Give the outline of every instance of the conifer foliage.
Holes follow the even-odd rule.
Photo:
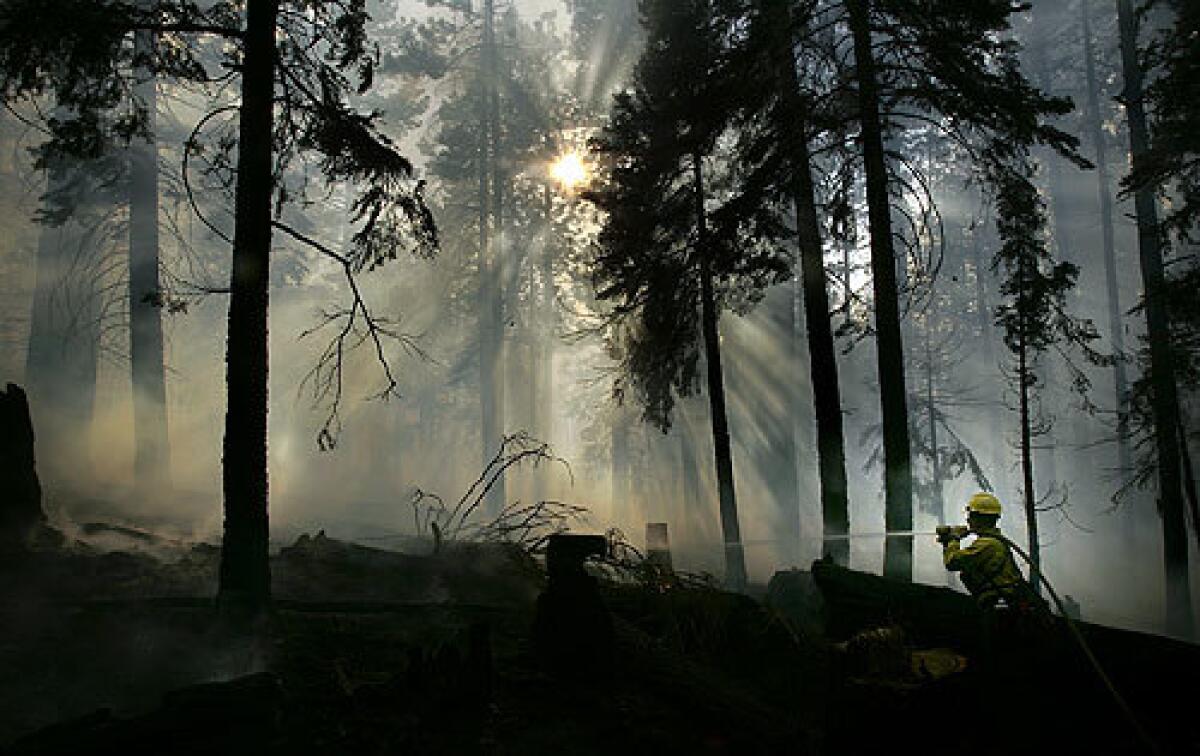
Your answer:
[[[0,95],[6,100],[51,96],[59,114],[47,122],[51,137],[41,148],[42,158],[95,157],[134,138],[147,138],[148,113],[130,73],[135,67],[163,79],[202,87],[240,79],[241,103],[220,106],[200,120],[186,148],[191,156],[204,152],[236,189],[233,238],[223,235],[232,246],[227,355],[227,408],[223,463],[225,524],[220,589],[222,599],[256,608],[269,599],[267,475],[267,304],[272,241],[276,230],[332,258],[344,268],[354,302],[334,316],[339,328],[332,353],[340,357],[327,371],[330,401],[340,401],[342,347],[361,337],[378,350],[390,391],[396,387],[381,347],[388,330],[370,314],[353,279],[354,272],[383,264],[405,251],[430,255],[438,246],[437,233],[411,165],[377,129],[377,114],[359,114],[347,103],[350,95],[370,88],[380,56],[367,37],[366,0],[249,0],[245,3],[170,1],[154,3],[80,0],[13,0],[0,7]],[[338,250],[281,222],[282,207],[316,189],[298,170],[307,159],[319,165],[326,180],[353,182],[360,189],[351,211],[359,226],[349,250]],[[152,47],[130,44],[139,30],[156,34]],[[205,128],[214,129],[218,136],[205,146]]]
[[[745,308],[759,297],[766,286],[787,278],[790,260],[779,246],[771,243],[783,230],[770,205],[750,204],[723,157],[737,85],[722,66],[730,40],[713,5],[705,0],[646,2],[642,7],[648,46],[636,69],[633,88],[616,97],[611,122],[592,146],[605,168],[604,178],[589,195],[608,218],[598,238],[595,277],[598,298],[612,304],[626,376],[648,419],[664,430],[670,427],[675,397],[691,395],[699,383],[702,359],[710,408],[728,584],[738,588],[745,585],[745,567],[740,540],[718,326],[720,310]]]

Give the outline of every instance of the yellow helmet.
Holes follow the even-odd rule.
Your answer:
[[[992,515],[999,516],[1001,513],[1001,504],[997,497],[990,493],[984,492],[980,492],[973,495],[969,501],[967,508],[968,512],[986,515]]]

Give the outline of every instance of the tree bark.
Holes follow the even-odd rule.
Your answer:
[[[731,446],[723,379],[717,309],[708,246],[706,219],[704,204],[705,194],[700,153],[693,153],[693,160],[701,286],[702,326],[716,470],[719,499],[719,508],[726,563],[726,584],[733,591],[744,591],[747,577],[744,553],[741,541],[733,473]]]
[[[1114,238],[1113,207],[1104,136],[1102,126],[1089,7],[1089,2],[1080,3],[1081,11],[1087,93],[1085,118],[1094,148],[1106,286],[1108,323],[1113,353],[1122,356],[1125,349]],[[1119,482],[1123,485],[1133,468],[1128,429],[1121,411],[1128,389],[1124,360],[1118,359],[1113,366],[1115,405],[1118,409],[1117,450]]]
[[[762,4],[765,19],[776,39],[772,47],[775,68],[791,127],[797,132],[793,139],[791,196],[795,207],[803,298],[816,429],[822,519],[825,538],[822,551],[844,567],[849,562],[849,514],[844,452],[844,440],[838,371],[826,284],[822,242],[811,169],[811,158],[807,141],[807,117],[793,58],[791,32],[793,25],[787,4],[765,0]]]
[[[630,483],[629,437],[630,431],[624,406],[616,406],[614,410],[610,431],[610,475],[612,512],[614,517],[621,517],[630,511],[629,503]]]
[[[975,229],[971,234],[972,263],[975,271],[976,311],[981,340],[983,364],[990,368],[997,366],[992,314],[988,301],[986,282],[987,268],[982,261],[980,231]],[[999,398],[987,402],[985,420],[991,428],[992,473],[989,477],[995,491],[1008,490],[1009,483],[1007,455],[1004,433],[1006,414]],[[994,395],[999,396],[998,380],[993,379]]]
[[[551,215],[547,211],[547,240],[541,258],[541,307],[540,352],[539,361],[541,370],[538,402],[543,408],[538,430],[544,435],[543,441],[550,442],[553,438],[554,376],[553,364],[555,352],[556,328],[556,308],[557,294],[554,276],[554,254],[557,247]],[[548,210],[552,207],[548,204]]]
[[[925,360],[925,394],[927,421],[930,429],[929,434],[931,453],[931,469],[934,499],[933,504],[934,515],[937,522],[941,523],[945,522],[945,513],[941,462],[938,447],[938,424],[935,401],[935,381],[933,359],[933,351],[931,342],[930,325],[927,321],[923,329]]]
[[[1073,252],[1075,241],[1074,229],[1070,221],[1078,212],[1072,205],[1074,199],[1064,187],[1061,157],[1050,148],[1042,149],[1041,161],[1046,178],[1047,208],[1049,212],[1051,233],[1056,259],[1070,263],[1075,256]],[[1037,56],[1035,65],[1040,89],[1047,93],[1054,93],[1054,72],[1057,66],[1046,53],[1053,48],[1051,31],[1068,20],[1057,13],[1061,4],[1055,0],[1032,3],[1032,43],[1029,49]],[[1049,424],[1042,431],[1035,454],[1042,478],[1047,484],[1047,494],[1051,493],[1059,480],[1058,469],[1060,450],[1054,426]],[[1052,405],[1059,388],[1065,384],[1061,364],[1055,359],[1032,368],[1041,384],[1040,394],[1043,401]],[[1083,413],[1072,413],[1068,418],[1068,426],[1073,426]],[[1068,438],[1072,435],[1068,427],[1065,434]],[[1066,296],[1073,298],[1073,288]]]
[[[867,187],[879,383],[882,418],[885,476],[885,529],[890,532],[912,530],[912,478],[904,362],[896,274],[896,263],[891,226],[887,171],[883,146],[883,131],[879,108],[879,94],[871,42],[869,0],[846,0],[854,45],[860,114],[862,147]],[[884,576],[912,581],[912,536],[889,536],[885,543]]]
[[[135,443],[135,478],[139,487],[154,489],[169,481],[169,456],[163,340],[161,317],[162,307],[159,277],[158,209],[159,205],[157,144],[154,135],[156,120],[156,84],[153,71],[139,67],[137,92],[147,107],[151,137],[148,142],[136,141],[130,145],[129,309],[130,317],[130,351]],[[155,43],[153,31],[140,31],[135,34],[135,55],[150,55]]]
[[[801,408],[797,382],[793,379],[801,369],[799,330],[801,325],[796,305],[796,286],[791,281],[770,291],[764,304],[786,369],[772,376],[767,390],[760,390],[755,400],[760,429],[769,447],[758,459],[759,466],[769,484],[781,523],[779,537],[788,540],[786,554],[798,554],[802,543],[802,511],[805,501],[800,485],[799,464],[800,431],[797,421]],[[782,397],[782,412],[773,409],[771,403],[775,397]],[[752,360],[746,364],[750,374],[755,371]],[[754,392],[753,384],[743,381],[750,392]]]
[[[700,478],[695,449],[691,436],[691,430],[690,413],[685,399],[679,403],[678,412],[679,417],[674,428],[679,437],[681,488],[683,492],[683,503],[686,511],[691,512],[696,510],[700,502]]]
[[[1169,320],[1163,295],[1164,283],[1163,260],[1153,186],[1143,186],[1135,191],[1135,210],[1150,354],[1150,368],[1166,584],[1166,625],[1168,632],[1190,638],[1193,629],[1186,529],[1183,511],[1179,440],[1175,428],[1180,409],[1178,400]],[[1117,0],[1124,84],[1123,99],[1126,108],[1130,137],[1132,168],[1137,171],[1148,149],[1149,137],[1142,93],[1142,75],[1136,45],[1137,28],[1131,0]]]
[[[1186,430],[1181,417],[1177,425],[1177,430],[1179,435],[1181,455],[1181,464],[1188,507],[1191,515],[1193,533],[1197,541],[1197,545],[1200,546],[1200,497],[1197,490],[1197,484],[1194,474]]]
[[[1041,571],[1040,546],[1037,517],[1032,438],[1032,424],[1029,392],[1035,382],[1033,368],[1028,361],[1029,350],[1026,340],[1026,324],[1021,323],[1018,350],[1019,413],[1021,442],[1021,463],[1023,487],[1023,500],[1026,520],[1030,569],[1029,581],[1035,592],[1040,595],[1041,589],[1039,576]],[[1027,307],[1023,301],[1017,304],[1022,321],[1026,317]],[[1027,285],[1022,281],[1022,290]]]
[[[249,0],[244,38],[233,257],[228,322],[227,370],[227,409],[223,453],[223,478],[225,518],[219,592],[222,602],[257,609],[269,602],[267,422],[268,406],[268,308],[271,236],[272,154],[275,36],[279,0]]]
[[[484,0],[483,16],[482,75],[480,210],[480,298],[482,457],[484,465],[494,456],[504,434],[504,374],[502,360],[504,326],[502,280],[504,272],[499,241],[503,219],[501,193],[503,188],[499,168],[499,98],[496,81],[499,74],[494,29],[494,0]],[[501,473],[488,493],[486,505],[489,514],[498,514],[506,501],[505,476]]]

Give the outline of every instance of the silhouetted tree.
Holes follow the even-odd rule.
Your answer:
[[[650,2],[642,5],[648,45],[638,65],[632,89],[616,96],[610,123],[592,145],[607,172],[589,196],[607,215],[599,239],[595,273],[598,298],[613,302],[614,317],[629,324],[624,333],[625,371],[648,420],[668,429],[676,394],[687,397],[695,388],[703,345],[728,583],[737,590],[745,585],[745,564],[740,538],[718,324],[720,309],[756,299],[765,285],[787,277],[788,261],[775,242],[784,233],[775,208],[746,187],[725,188],[711,158],[728,126],[734,85],[720,67],[727,34],[706,0]]]
[[[747,68],[743,81],[756,83],[765,89],[747,98],[748,116],[759,121],[743,125],[743,147],[738,154],[744,170],[755,172],[754,180],[777,186],[777,200],[790,199],[794,206],[816,431],[822,519],[826,539],[822,550],[844,566],[849,559],[849,513],[840,389],[824,263],[824,250],[809,141],[814,128],[812,90],[803,90],[793,50],[809,21],[806,8],[793,10],[788,3],[759,1],[742,11],[752,15],[751,34],[742,46],[740,65]]]
[[[1098,80],[1090,11],[1091,3],[1080,3],[1081,13],[1086,92],[1085,119],[1097,173],[1097,186],[1105,277],[1109,336],[1116,359],[1113,364],[1113,379],[1117,405],[1119,409],[1129,389],[1129,383],[1126,373],[1124,331],[1119,290],[1119,278],[1114,237],[1113,200],[1110,185],[1106,144],[1100,102],[1100,85]],[[1118,413],[1117,438],[1119,479],[1122,484],[1133,471],[1128,428],[1123,414]]]
[[[148,109],[121,105],[140,102],[133,78],[121,73],[134,63],[162,78],[203,83],[219,78],[208,71],[198,51],[204,40],[218,39],[241,79],[241,102],[208,114],[196,128],[237,111],[236,137],[218,142],[236,182],[226,381],[228,401],[223,456],[225,526],[219,589],[222,600],[257,608],[269,599],[267,476],[267,305],[272,236],[276,229],[334,259],[343,268],[354,297],[351,305],[330,318],[340,326],[325,364],[329,396],[335,407],[341,399],[341,353],[357,334],[375,347],[389,381],[385,393],[396,386],[381,347],[388,327],[369,313],[352,275],[396,258],[403,251],[431,252],[437,245],[436,233],[411,166],[375,128],[376,116],[358,114],[345,103],[348,93],[369,88],[377,60],[365,34],[365,0],[322,3],[248,0],[244,13],[233,3],[161,2],[147,8],[136,2],[91,3],[80,0],[17,0],[0,8],[0,92],[6,99],[48,93],[72,116],[49,124],[53,136],[43,149],[44,158],[102,155],[112,144],[148,138]],[[277,208],[290,197],[303,196],[304,184],[288,186],[288,167],[304,152],[314,157],[327,180],[360,183],[364,188],[353,205],[354,218],[362,223],[343,253],[280,222]],[[150,55],[125,41],[140,30],[158,34]]]
[[[1005,275],[999,293],[1007,299],[996,308],[996,321],[1004,331],[1005,343],[1017,362],[1011,374],[1018,402],[1022,491],[1031,561],[1031,583],[1037,584],[1041,566],[1037,516],[1040,506],[1036,492],[1033,459],[1033,438],[1045,424],[1035,404],[1039,382],[1036,368],[1041,355],[1052,348],[1064,355],[1067,348],[1079,349],[1092,364],[1107,364],[1109,360],[1090,347],[1100,337],[1089,320],[1074,317],[1066,311],[1066,298],[1078,275],[1078,268],[1071,263],[1054,260],[1044,238],[1046,215],[1042,200],[1032,180],[1034,172],[1026,151],[1017,145],[996,146],[990,151],[996,161],[987,169],[996,200],[996,224],[1001,243],[992,264]],[[1087,379],[1082,371],[1074,369],[1074,383],[1081,392],[1088,388]]]
[[[1173,177],[1194,194],[1197,172],[1195,127],[1182,127],[1195,104],[1166,105],[1160,118],[1164,131],[1159,140],[1159,157],[1152,156],[1143,85],[1144,74],[1137,47],[1137,22],[1131,0],[1117,0],[1124,88],[1122,95],[1128,120],[1132,176],[1127,185],[1134,194],[1149,354],[1149,372],[1158,478],[1159,509],[1162,521],[1167,603],[1167,630],[1187,637],[1193,629],[1186,529],[1183,504],[1183,481],[1178,423],[1180,408],[1163,261],[1163,242],[1154,193],[1157,182]],[[1189,35],[1180,39],[1183,66],[1180,79],[1169,75],[1158,92],[1167,99],[1183,97],[1197,85],[1190,76],[1196,64],[1187,60],[1196,43]],[[1174,225],[1186,224],[1189,216],[1195,219],[1198,206],[1194,200],[1186,201],[1181,212],[1172,216]],[[1177,165],[1164,168],[1163,153],[1175,155],[1166,162],[1179,161]],[[1195,29],[1194,10],[1179,18],[1191,18]]]
[[[1047,97],[1031,86],[1011,59],[1018,45],[1006,37],[1012,15],[1026,8],[1001,0],[967,3],[918,0],[844,0],[844,8],[855,66],[852,72],[859,130],[858,139],[865,177],[871,247],[871,265],[884,449],[886,528],[890,531],[907,531],[912,525],[912,477],[905,378],[895,244],[898,234],[892,222],[894,184],[903,186],[891,164],[907,162],[886,147],[900,129],[932,126],[976,155],[976,146],[994,134],[1019,143],[1042,142],[1060,152],[1073,152],[1077,140],[1041,122],[1042,117],[1069,111],[1070,101]],[[912,537],[891,537],[886,540],[884,574],[911,580]]]

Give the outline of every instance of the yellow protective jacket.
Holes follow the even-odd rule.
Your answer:
[[[964,548],[957,539],[951,540],[944,545],[943,557],[946,569],[960,572],[964,585],[983,607],[992,608],[1002,599],[1011,605],[1024,601],[1030,593],[1007,545],[998,538],[1000,531],[994,527],[973,531],[977,538]]]

